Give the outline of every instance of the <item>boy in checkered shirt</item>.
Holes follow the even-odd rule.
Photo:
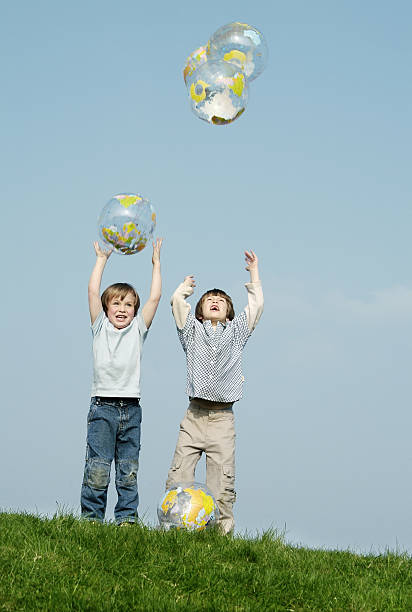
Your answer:
[[[235,436],[233,404],[241,398],[243,381],[241,362],[243,348],[258,322],[263,311],[263,295],[258,268],[258,258],[253,251],[245,251],[246,270],[250,271],[250,282],[245,284],[248,295],[248,304],[240,314],[235,316],[232,300],[224,291],[217,289],[208,290],[197,303],[194,315],[186,300],[194,291],[195,281],[193,276],[186,276],[173,295],[171,302],[179,339],[186,355],[187,367],[187,392],[190,401],[189,406],[181,424],[177,443],[166,485],[167,489],[178,483],[193,482],[196,465],[203,451],[206,455],[206,484],[215,496],[220,513],[219,526],[224,534],[234,530],[233,507],[235,500]]]

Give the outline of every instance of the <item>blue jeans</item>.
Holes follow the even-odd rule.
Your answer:
[[[117,523],[137,521],[137,509],[139,500],[137,482],[139,459],[142,412],[138,398],[115,398],[93,397],[88,415],[87,442],[84,476],[81,493],[81,509],[82,517],[100,521],[104,519],[107,501],[107,492],[110,479],[111,462],[115,460],[116,477],[115,481],[118,499],[114,512],[115,519]]]

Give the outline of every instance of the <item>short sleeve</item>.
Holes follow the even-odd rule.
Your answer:
[[[142,315],[139,313],[137,316],[137,324],[139,336],[141,337],[143,343],[146,339],[148,333],[148,329],[146,325]]]
[[[232,320],[232,325],[234,330],[234,334],[235,340],[242,350],[243,346],[244,347],[252,332],[249,328],[248,323],[247,315],[245,310],[244,310]]]
[[[189,312],[184,326],[181,330],[177,325],[176,327],[179,339],[183,348],[186,352],[191,339],[193,338],[193,332],[196,320],[194,314]]]
[[[106,317],[104,310],[102,309],[96,318],[93,324],[91,325],[92,335],[95,336],[100,333],[101,330],[105,319]]]

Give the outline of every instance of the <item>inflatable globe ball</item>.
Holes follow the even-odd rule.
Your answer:
[[[268,49],[267,44],[261,32],[257,29],[249,24],[238,22],[234,22],[223,26],[214,33],[210,39],[207,46],[207,52],[208,60],[222,60],[235,65],[244,72],[246,78],[249,82],[257,78],[262,72],[266,66],[268,55]]]
[[[193,112],[198,118],[215,125],[224,125],[235,121],[245,110],[248,98],[248,87],[244,73],[235,65],[222,60],[208,60],[198,66],[194,72],[187,75],[186,82],[190,104]]]
[[[200,531],[215,525],[219,517],[219,514],[216,502],[212,493],[205,485],[195,482],[193,483],[186,483],[176,484],[169,488],[162,497],[158,505],[157,512],[160,525],[164,530],[177,529],[182,529],[192,531]]]
[[[187,59],[183,71],[183,77],[186,84],[188,78],[193,74],[198,67],[207,61],[207,55],[206,46],[201,46],[191,53]]]
[[[130,255],[141,251],[152,238],[156,223],[156,215],[152,204],[139,194],[122,193],[112,197],[102,210],[98,222],[98,232],[100,240],[106,249],[110,248],[116,253],[124,255]]]

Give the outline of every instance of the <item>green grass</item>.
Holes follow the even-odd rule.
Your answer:
[[[22,514],[0,513],[0,610],[101,611],[161,610],[220,611],[272,610],[277,612],[330,611],[355,612],[412,611],[412,559],[406,555],[391,553],[361,556],[349,552],[312,550],[288,545],[271,531],[253,539],[239,537],[227,538],[214,531],[197,533],[163,532],[142,526],[127,528],[82,522],[70,515],[48,519]]]

